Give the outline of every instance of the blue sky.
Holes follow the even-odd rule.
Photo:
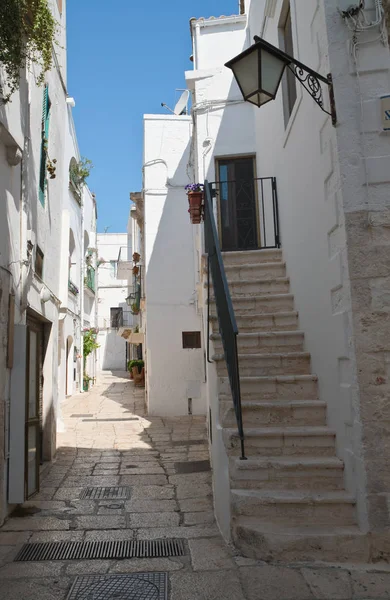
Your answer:
[[[142,114],[163,112],[161,101],[173,107],[178,96],[174,89],[185,87],[184,71],[193,68],[189,58],[192,53],[189,26],[190,17],[237,14],[239,0],[172,0],[165,2],[158,0],[67,0],[68,51],[68,93],[76,99],[76,106],[73,111],[81,153],[93,161],[94,166],[88,185],[97,194],[98,210],[98,228],[100,232],[109,227],[108,232],[125,231],[130,207],[129,192],[141,190],[141,176],[143,143],[142,134]]]

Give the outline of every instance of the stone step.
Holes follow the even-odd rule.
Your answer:
[[[235,314],[239,316],[246,315],[252,317],[252,315],[262,315],[280,313],[290,312],[294,310],[294,296],[291,294],[260,294],[255,296],[241,297],[236,297],[232,298],[233,306]],[[216,310],[214,298],[210,298],[211,311],[211,315],[216,315]]]
[[[244,428],[245,442],[245,451],[247,456],[310,456],[314,457],[323,456],[335,456],[335,432],[324,426],[307,426],[299,427],[287,426],[285,427],[268,427]],[[226,448],[230,456],[240,456],[240,439],[238,435],[237,426],[223,429],[223,437]]]
[[[290,563],[319,561],[333,563],[369,563],[370,547],[368,536],[361,532],[357,526],[344,526],[336,527],[329,525],[319,525],[309,526],[304,521],[295,527],[284,524],[272,523],[252,517],[235,517],[232,524],[232,535],[234,544],[245,556],[265,561]]]
[[[232,513],[237,516],[244,516],[255,517],[271,523],[285,523],[291,526],[297,526],[303,523],[307,525],[325,525],[334,526],[356,525],[356,517],[355,498],[343,491],[326,491],[317,493],[308,491],[294,490],[253,490],[231,489]]]
[[[249,297],[261,295],[269,295],[289,293],[290,289],[290,282],[288,277],[280,277],[267,279],[247,280],[235,281],[227,280],[228,285],[234,306],[236,300],[242,297]],[[210,295],[214,295],[212,291]]]
[[[263,401],[268,400],[305,400],[303,399],[312,400],[318,398],[318,384],[316,375],[298,375],[294,376],[282,376],[250,377],[240,376],[241,395],[242,401],[248,400],[258,400],[260,397]],[[220,396],[226,396],[231,399],[231,391],[228,377],[219,377],[219,390]]]
[[[257,354],[264,353],[266,354],[284,352],[302,352],[304,348],[304,333],[301,331],[284,331],[280,332],[266,332],[242,333],[238,335],[237,344],[239,353]],[[222,353],[222,339],[220,333],[213,333],[210,337],[214,343],[215,353]]]
[[[260,331],[295,331],[298,327],[298,312],[288,312],[286,313],[276,313],[268,315],[255,314],[243,315],[235,313],[238,328],[240,333]]]
[[[301,456],[299,457],[249,457],[246,461],[235,457],[230,459],[230,473],[231,487],[237,489],[292,489],[309,490],[315,492],[327,490],[339,490],[344,488],[344,463],[336,457],[311,457]]]
[[[266,402],[259,400],[249,402],[246,401],[242,402],[242,412],[244,429],[247,427],[264,427],[291,426],[295,427],[312,426],[326,426],[326,403],[318,400],[284,401],[278,401]],[[236,418],[233,404],[231,399],[226,400],[222,399],[220,402],[220,418],[222,426],[234,428],[236,425]]]
[[[257,280],[280,278],[286,278],[286,264],[282,262],[278,263],[259,263],[236,265],[225,265],[225,270],[228,281]]]
[[[306,374],[310,374],[310,354],[302,352],[293,352],[284,354],[280,353],[264,354],[238,354],[240,376],[266,376],[271,375]],[[217,354],[212,357],[216,363],[218,375],[226,375],[227,371],[224,354]]]
[[[222,255],[225,266],[237,265],[264,262],[266,263],[273,262],[281,262],[283,257],[282,254],[282,250],[278,249],[263,249],[261,250],[238,251],[222,252]]]

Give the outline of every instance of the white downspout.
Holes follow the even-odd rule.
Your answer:
[[[83,393],[84,365],[83,334],[84,324],[84,271],[85,263],[84,236],[84,202],[83,198],[84,194],[82,194],[81,205],[81,244],[80,287],[80,353],[81,357],[80,376],[80,392]]]

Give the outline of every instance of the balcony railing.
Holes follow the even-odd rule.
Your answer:
[[[79,294],[79,290],[77,286],[69,279],[68,282],[68,288],[69,292],[76,296],[77,295]]]
[[[87,273],[85,278],[84,279],[84,283],[86,287],[90,289],[93,293],[96,293],[96,288],[95,279],[96,275],[95,270],[90,264],[87,268]]]

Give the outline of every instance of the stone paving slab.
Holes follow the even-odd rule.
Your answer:
[[[338,569],[328,565],[274,565],[244,557],[222,540],[214,516],[210,472],[178,474],[174,463],[209,460],[205,421],[203,417],[151,418],[145,417],[143,391],[134,389],[133,384],[125,377],[108,374],[91,392],[67,400],[61,407],[66,431],[58,435],[59,446],[55,462],[45,467],[41,491],[31,500],[25,503],[0,531],[0,598],[6,600],[65,600],[74,579],[77,575],[146,572],[165,572],[169,574],[170,600],[390,600],[390,566],[379,564],[368,566],[343,565]],[[180,557],[115,560],[93,560],[16,563],[12,560],[24,543],[39,542],[153,540],[171,538],[184,539],[187,555]],[[130,499],[80,500],[80,494],[85,487],[119,485],[130,486]],[[103,421],[83,422],[81,418],[69,418],[74,413],[91,414]],[[138,421],[110,422],[109,418],[138,417]]]

